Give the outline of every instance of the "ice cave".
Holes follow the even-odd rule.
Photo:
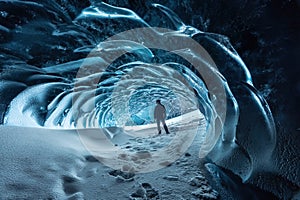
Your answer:
[[[254,29],[257,18],[272,21],[271,15],[284,16],[278,23],[290,22],[289,32],[279,32],[275,34],[294,39],[299,31],[299,1],[284,1],[277,3],[270,1],[187,1],[93,0],[0,0],[0,106],[1,162],[0,199],[171,199],[300,199],[300,164],[298,115],[295,108],[300,95],[299,82],[294,72],[286,72],[285,76],[291,81],[280,79],[278,73],[289,68],[277,69],[275,63],[285,62],[287,66],[296,65],[280,57],[274,61],[277,54],[287,43],[275,44],[261,37],[272,38]],[[171,134],[158,134],[154,114],[155,101],[159,99],[166,109],[166,122]],[[281,105],[287,93],[279,94],[283,87],[290,87],[295,96],[287,105]],[[298,45],[295,41],[289,55],[296,57]],[[278,7],[291,11],[289,16],[279,13]],[[253,65],[258,63],[273,66],[268,69]],[[259,48],[271,50],[260,52]],[[255,42],[262,47],[253,47]]]

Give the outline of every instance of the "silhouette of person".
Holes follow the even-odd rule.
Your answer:
[[[156,100],[156,106],[154,112],[154,117],[157,123],[158,133],[159,134],[161,134],[161,130],[160,123],[161,121],[165,130],[166,134],[169,134],[168,128],[165,122],[166,116],[166,110],[164,105],[162,105],[160,100]]]

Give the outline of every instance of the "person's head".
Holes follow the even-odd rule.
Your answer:
[[[157,104],[161,104],[161,102],[159,99],[157,100],[156,101]]]

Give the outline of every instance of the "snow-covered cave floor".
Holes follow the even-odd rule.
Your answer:
[[[203,118],[193,125],[182,120],[183,124],[169,123],[171,134],[167,135],[163,134],[158,136],[154,125],[137,129],[133,127],[126,127],[127,134],[120,133],[115,136],[110,129],[110,134],[114,146],[134,153],[141,151],[145,153],[154,152],[152,160],[145,156],[140,160],[150,162],[146,166],[152,167],[150,163],[156,161],[162,164],[161,168],[144,173],[132,172],[128,169],[128,173],[103,165],[100,157],[92,156],[86,147],[86,142],[82,137],[85,130],[88,136],[90,131],[96,131],[96,129],[81,130],[79,135],[77,130],[65,130],[4,126],[0,127],[1,168],[0,191],[0,199],[101,199],[105,200],[142,199],[238,199],[239,197],[253,195],[254,190],[243,185],[239,186],[239,182],[229,177],[216,166],[208,163],[204,168],[204,162],[199,159],[199,146],[202,142],[200,136],[205,130],[205,122]],[[187,149],[181,147],[184,151],[180,157],[175,153],[167,154],[176,159],[174,162],[164,162],[166,154],[155,155],[155,151],[164,147],[178,135],[190,135],[198,130],[198,134],[190,140],[185,137],[180,139],[193,142],[186,145]],[[132,137],[135,133],[144,137]],[[138,163],[134,160],[128,163]]]

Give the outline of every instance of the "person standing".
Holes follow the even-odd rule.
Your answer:
[[[166,110],[164,105],[162,105],[160,100],[156,100],[156,106],[154,112],[154,118],[156,121],[157,122],[158,134],[161,134],[161,130],[160,123],[161,121],[165,130],[166,134],[169,134],[169,131],[167,126],[165,122],[166,116]]]

